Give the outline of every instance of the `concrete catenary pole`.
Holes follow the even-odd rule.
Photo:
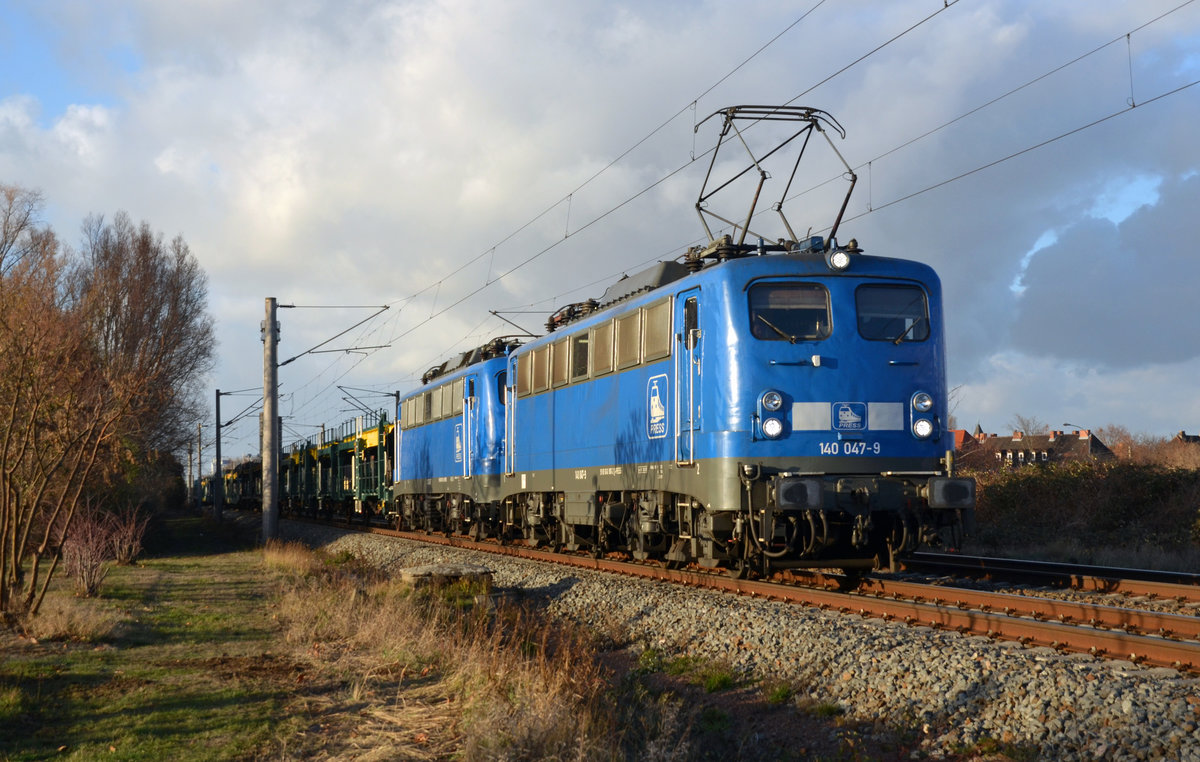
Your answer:
[[[215,471],[219,476],[220,488],[214,491],[213,500],[213,512],[214,518],[218,523],[222,520],[224,484],[222,464],[221,445],[221,423],[220,402],[221,392],[217,388],[215,396]]]
[[[202,438],[202,424],[198,423],[197,426],[197,482],[202,481],[203,475]],[[196,502],[195,506],[198,511],[202,510],[203,494],[201,489],[197,489],[195,494]]]
[[[193,478],[193,447],[191,441],[188,444],[188,470],[186,494],[186,501],[189,506],[192,504],[194,498],[195,482]]]
[[[262,487],[263,539],[264,543],[277,538],[279,521],[277,488],[278,478],[277,405],[278,398],[277,349],[279,326],[276,320],[276,299],[268,296],[265,303],[266,316],[262,326],[264,347],[264,384],[262,429]]]

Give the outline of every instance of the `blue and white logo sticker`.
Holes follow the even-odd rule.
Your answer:
[[[463,427],[462,423],[456,423],[454,427],[454,462],[461,463],[463,459]]]
[[[665,403],[668,395],[668,378],[666,374],[662,374],[650,378],[647,383],[647,435],[649,439],[660,439],[665,437],[667,433],[667,415]]]
[[[833,430],[838,431],[862,431],[867,429],[867,404],[859,402],[839,402],[833,404],[832,416]]]

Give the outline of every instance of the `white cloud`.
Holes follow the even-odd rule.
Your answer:
[[[1088,9],[997,0],[970,4],[845,2],[821,7],[719,85],[718,81],[804,12],[766,2],[479,3],[466,0],[80,3],[61,0],[32,10],[60,19],[64,69],[109,94],[104,106],[78,104],[40,128],[36,91],[0,100],[0,179],[42,189],[51,205],[56,229],[68,238],[86,213],[124,210],[170,235],[182,233],[208,272],[222,340],[217,385],[233,388],[260,379],[258,327],[266,295],[304,304],[384,304],[430,289],[348,338],[394,346],[368,357],[323,355],[287,366],[298,415],[334,419],[338,402],[328,380],[349,370],[358,386],[407,380],[444,355],[451,344],[513,329],[486,311],[538,303],[543,309],[604,291],[601,280],[678,253],[702,233],[693,206],[706,165],[701,161],[616,211],[608,212],[712,146],[716,131],[692,125],[723,105],[786,102],[929,14],[939,15],[798,101],[830,110],[849,131],[837,145],[853,166],[867,161],[840,237],[856,237],[869,253],[923,259],[939,269],[946,294],[952,384],[966,379],[959,416],[1035,413],[1044,420],[1103,417],[1138,431],[1189,411],[1190,390],[1167,386],[1122,408],[1105,401],[1149,367],[1176,381],[1196,358],[1196,332],[1173,319],[1171,306],[1200,286],[1189,248],[1196,238],[1192,173],[1200,166],[1195,90],[1148,104],[1147,99],[1194,79],[1200,9],[1188,7],[1122,41],[1124,33],[1174,6],[1170,1],[1089,3]],[[282,313],[286,348],[299,352],[363,317],[361,311]],[[1122,108],[1132,88],[1137,110],[932,191],[927,188]],[[825,227],[842,187],[835,182],[802,197],[788,217],[800,229]],[[893,153],[901,145],[1114,38],[1122,42]],[[550,246],[549,252],[427,325],[428,317]],[[104,65],[105,49],[132,50],[139,70]],[[806,190],[841,171],[829,161],[795,185]],[[662,124],[662,129],[597,177],[610,162]],[[1083,399],[1072,414],[1049,411]],[[536,327],[542,316],[509,316]],[[1077,398],[1054,385],[1068,380]]]
[[[1200,418],[1200,399],[1193,394],[1180,394],[1180,390],[1192,386],[1200,371],[1200,359],[1170,364],[1157,364],[1118,370],[1089,367],[1083,364],[1007,351],[988,357],[980,380],[961,385],[956,392],[957,407],[954,412],[960,427],[972,429],[978,422],[987,433],[1004,434],[1009,423],[1018,415],[1040,420],[1055,428],[1066,422],[1093,429],[1112,424],[1123,425],[1132,431],[1169,435],[1183,429],[1194,431]]]

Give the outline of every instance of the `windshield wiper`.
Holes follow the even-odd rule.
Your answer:
[[[926,316],[921,316],[912,322],[893,342],[894,346],[902,342],[905,337],[922,321],[926,320]]]
[[[786,332],[774,324],[772,323],[761,314],[757,314],[756,318],[761,321],[783,338],[787,340],[792,344],[797,343],[798,338]]]

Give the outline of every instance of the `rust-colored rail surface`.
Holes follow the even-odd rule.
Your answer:
[[[1150,611],[1042,598],[869,578],[854,592],[831,589],[833,579],[811,574],[812,586],[768,580],[735,579],[723,574],[689,569],[669,569],[656,565],[538,550],[522,544],[501,545],[494,542],[477,542],[463,537],[398,531],[378,528],[338,525],[346,528],[421,541],[687,585],[881,618],[1034,645],[1200,673],[1200,617],[1158,613]]]
[[[1016,579],[1070,589],[1103,593],[1118,593],[1135,596],[1147,596],[1200,603],[1200,574],[1115,568],[1050,562],[985,557],[940,553],[918,553],[902,562],[906,568],[918,571],[937,570],[985,579]]]
[[[1143,634],[1157,635],[1175,639],[1200,640],[1200,617],[1041,597],[982,591],[963,588],[937,586],[921,583],[869,578],[861,583],[859,591],[868,594],[928,601],[957,608],[969,608],[1015,616]]]

